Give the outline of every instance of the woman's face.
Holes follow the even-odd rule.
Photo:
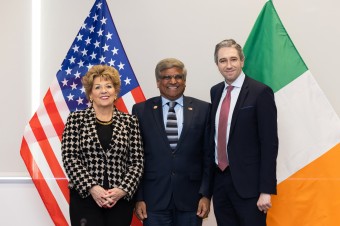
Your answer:
[[[104,78],[100,77],[96,77],[93,82],[93,84],[91,92],[90,97],[93,101],[93,106],[99,108],[112,107],[116,97],[116,91],[113,84],[111,80],[105,80]]]

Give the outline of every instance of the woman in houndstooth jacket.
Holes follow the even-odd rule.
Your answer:
[[[120,77],[118,71],[112,67],[105,65],[97,65],[92,67],[82,79],[86,94],[93,106],[84,110],[72,112],[67,119],[62,139],[62,160],[69,179],[70,197],[70,217],[72,225],[84,224],[88,225],[105,226],[111,225],[120,226],[130,226],[134,204],[132,199],[140,180],[143,170],[143,148],[137,118],[119,111],[115,108],[114,103],[120,90]]]

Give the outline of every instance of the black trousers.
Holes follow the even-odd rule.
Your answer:
[[[259,196],[250,198],[242,198],[238,193],[235,188],[233,184],[232,177],[228,166],[223,172],[217,167],[216,168],[214,185],[213,194],[213,199],[214,211],[216,219],[218,226],[266,226],[266,215],[257,208],[257,203]]]
[[[120,199],[113,208],[103,208],[99,207],[92,197],[93,196],[89,196],[85,198],[81,198],[77,191],[70,189],[70,218],[72,226],[130,226],[133,214],[134,202],[132,201],[128,201],[124,199]]]

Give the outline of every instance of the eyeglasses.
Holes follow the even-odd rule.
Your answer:
[[[173,77],[176,81],[183,80],[184,76],[185,75],[181,75],[179,74],[177,75],[168,75],[160,76],[160,79],[167,81],[170,81]]]

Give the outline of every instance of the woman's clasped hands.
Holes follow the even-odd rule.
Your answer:
[[[90,193],[95,201],[99,207],[106,208],[110,208],[114,206],[118,201],[120,199],[126,195],[127,193],[123,190],[118,188],[114,188],[110,189],[107,190],[97,184],[90,189]]]

